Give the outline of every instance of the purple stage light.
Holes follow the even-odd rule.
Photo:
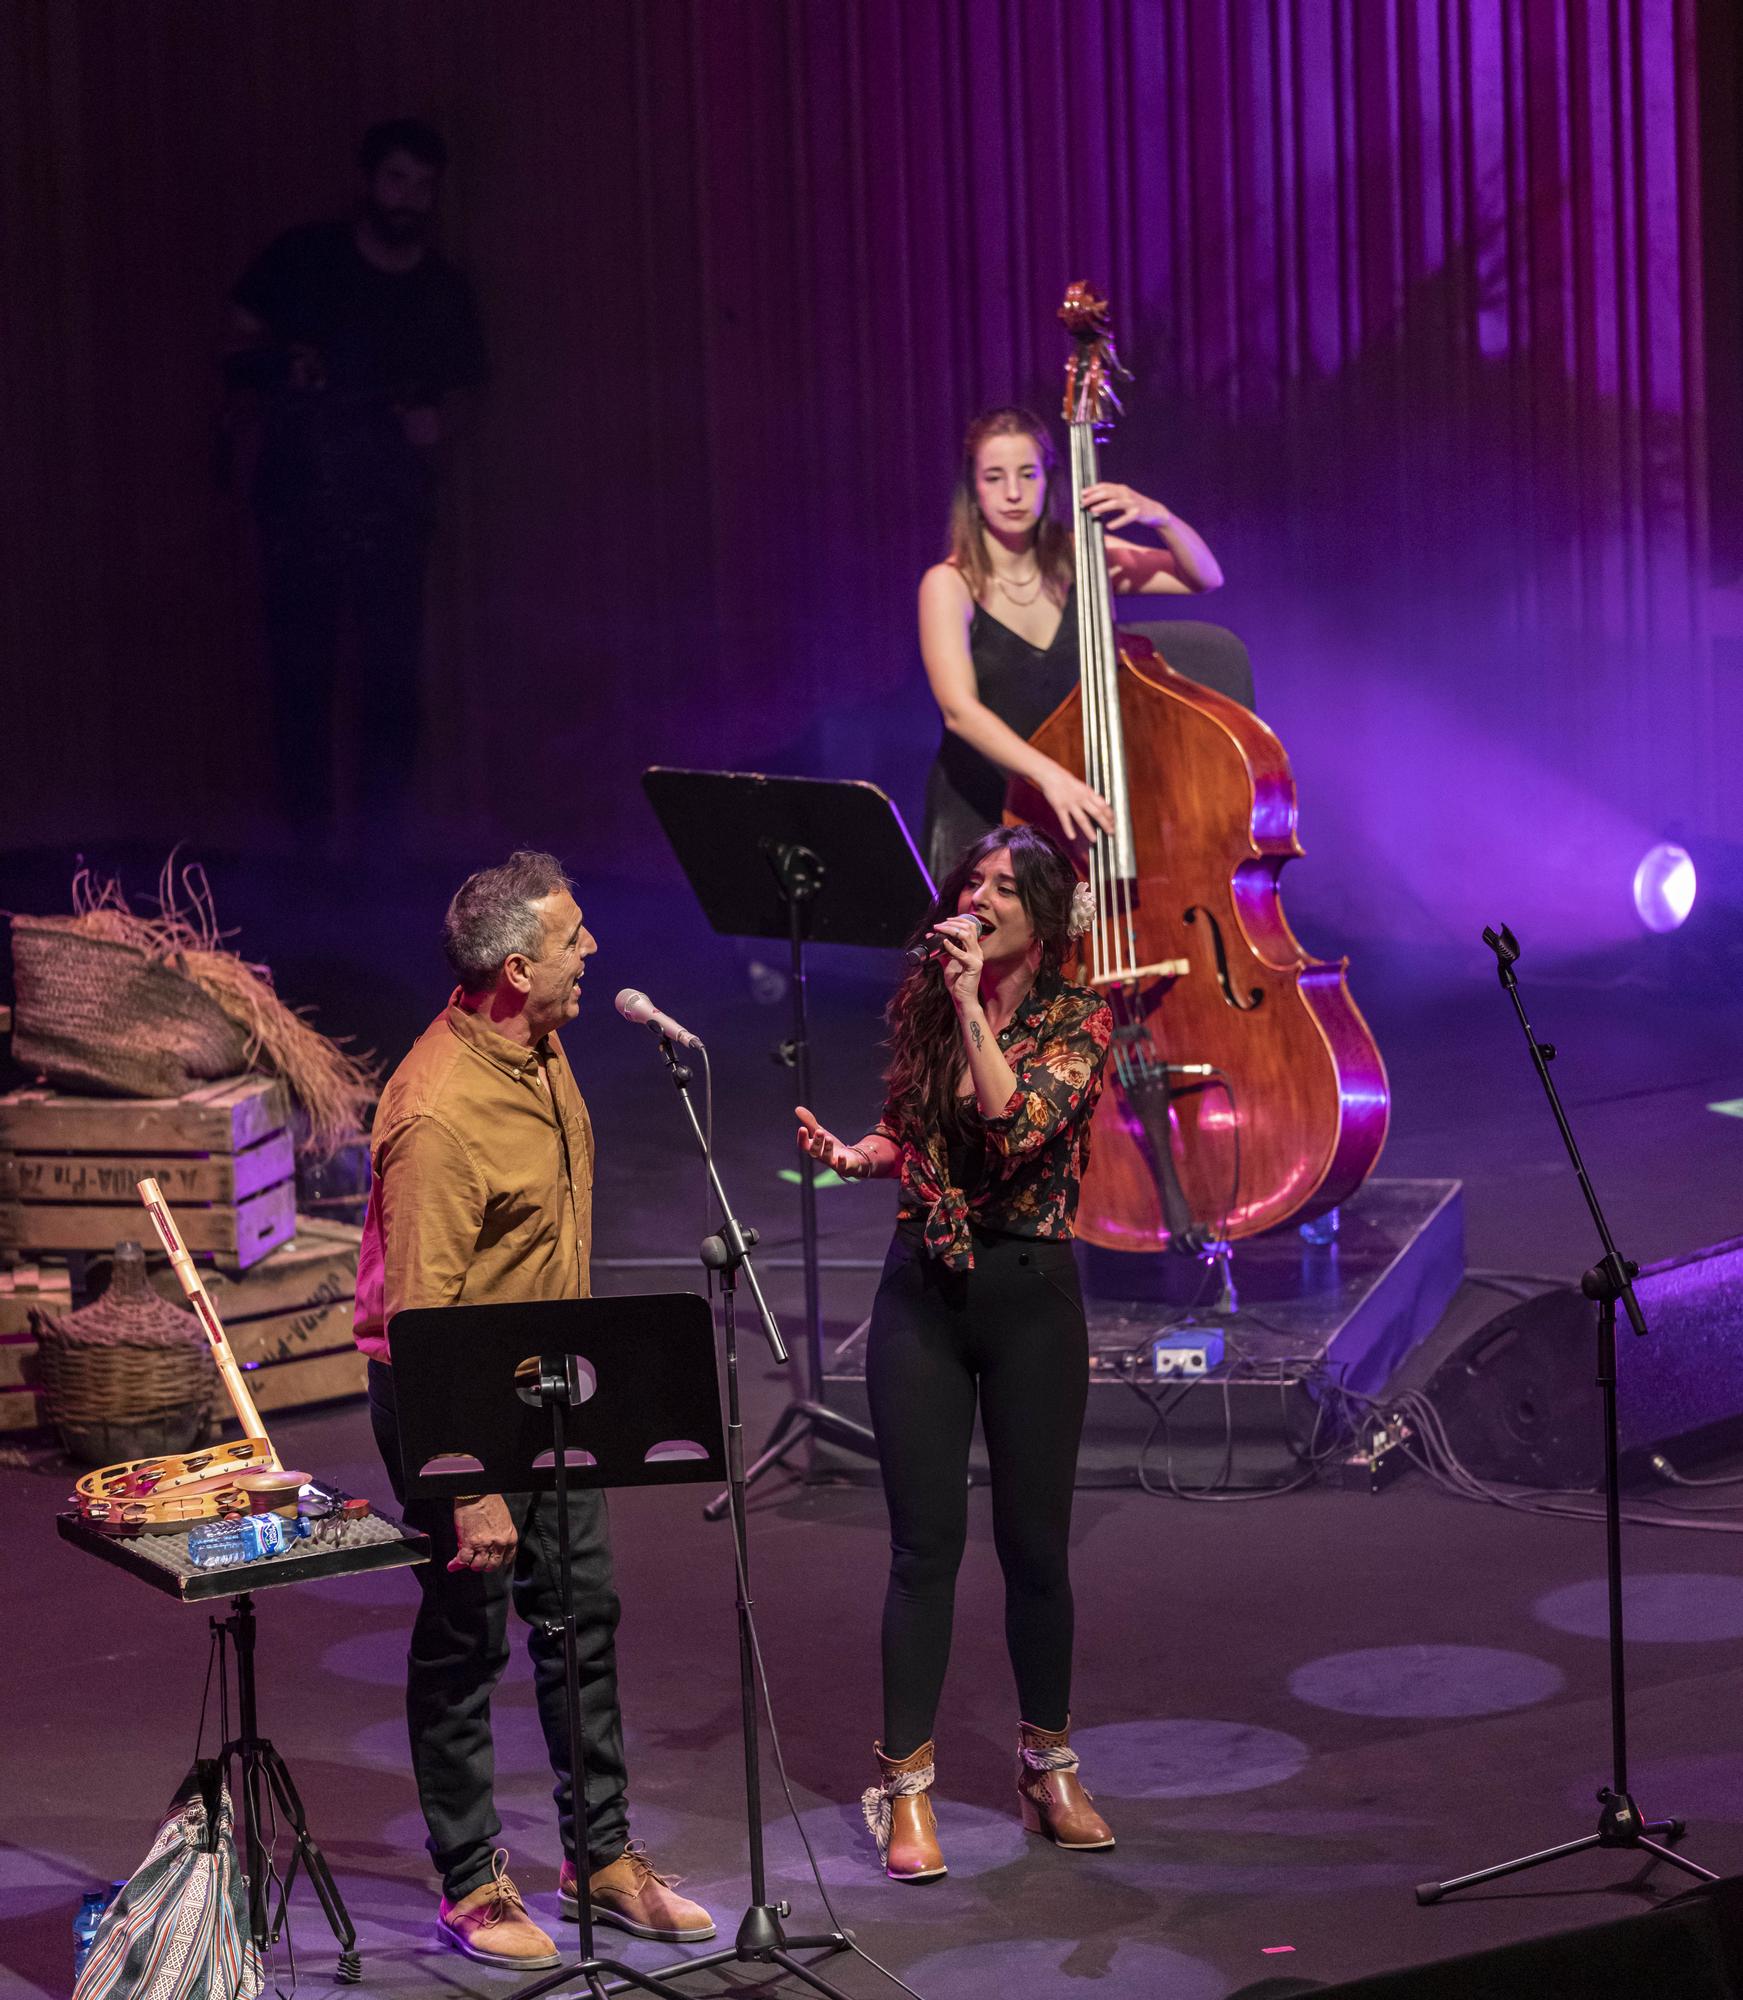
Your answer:
[[[1694,860],[1685,848],[1673,842],[1660,842],[1645,854],[1634,871],[1632,891],[1635,910],[1645,929],[1658,934],[1676,930],[1686,921],[1694,906],[1698,887]]]

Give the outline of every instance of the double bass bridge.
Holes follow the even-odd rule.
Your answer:
[[[1116,1083],[1147,1131],[1159,1116],[1165,1124],[1171,1074],[1192,1074],[1199,1066],[1169,1065],[1158,1045],[1150,1020],[1165,999],[1167,986],[1190,971],[1190,962],[1184,959],[1166,959],[1147,965],[1092,976],[1088,983],[1108,1001],[1114,1020],[1110,1059]]]

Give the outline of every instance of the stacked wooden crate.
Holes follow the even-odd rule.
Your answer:
[[[353,1342],[352,1319],[360,1230],[354,1226],[305,1215],[297,1217],[295,1236],[246,1272],[207,1272],[204,1280],[255,1402],[263,1414],[361,1393],[365,1386],[367,1364]],[[180,1300],[180,1288],[171,1270],[153,1271],[153,1283],[165,1296]]]
[[[70,1279],[65,1265],[27,1263],[0,1272],[0,1434],[32,1430],[46,1421],[37,1394],[36,1346],[31,1319],[32,1308],[59,1315],[71,1310]]]
[[[202,1085],[180,1097],[164,1099],[101,1098],[29,1088],[0,1095],[0,1251],[14,1258],[111,1250],[117,1241],[149,1234],[135,1186],[146,1175],[158,1179],[192,1253],[220,1269],[239,1271],[254,1265],[292,1237],[296,1226],[294,1164],[288,1092],[278,1078],[247,1076]]]
[[[162,1257],[135,1188],[140,1178],[155,1177],[196,1260],[261,1411],[285,1410],[361,1392],[365,1367],[351,1340],[351,1318],[360,1230],[296,1212],[289,1098],[279,1079],[252,1076],[203,1085],[177,1099],[151,1100],[78,1097],[36,1088],[0,1095],[0,1262],[13,1268],[0,1273],[0,1430],[28,1428],[41,1420],[34,1388],[35,1344],[28,1327],[30,1306],[63,1313],[71,1306],[67,1262],[108,1252],[122,1239],[140,1241],[152,1259],[154,1285],[179,1304],[180,1287]]]

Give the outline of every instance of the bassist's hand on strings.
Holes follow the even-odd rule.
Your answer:
[[[1091,843],[1098,831],[1111,834],[1115,828],[1112,807],[1102,795],[1060,764],[1051,763],[1034,781],[1058,822],[1068,842]]]
[[[1113,531],[1132,524],[1162,533],[1174,518],[1170,510],[1161,503],[1140,494],[1128,485],[1103,481],[1085,487],[1081,496],[1082,509],[1099,519],[1104,529]]]

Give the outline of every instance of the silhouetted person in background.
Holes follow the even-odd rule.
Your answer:
[[[284,805],[298,833],[317,834],[332,823],[334,732],[342,627],[348,613],[355,644],[360,801],[372,839],[393,842],[417,747],[425,572],[434,519],[434,449],[441,439],[443,398],[486,380],[485,352],[472,289],[428,241],[448,150],[438,132],[416,120],[373,125],[360,145],[361,199],[353,218],[300,226],[281,235],[251,264],[232,292],[237,344],[226,364],[228,381],[258,396],[262,428],[251,493],[260,535],[275,744]]]

